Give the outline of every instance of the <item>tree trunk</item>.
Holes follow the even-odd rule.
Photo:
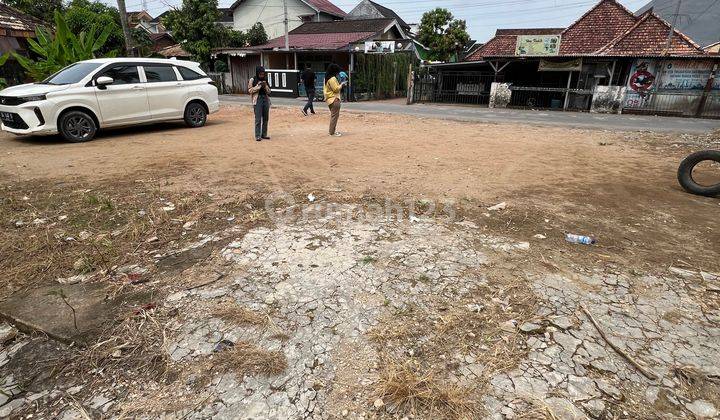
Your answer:
[[[127,13],[126,9],[125,0],[117,0],[118,8],[120,16],[121,24],[123,31],[125,42],[126,56],[134,56],[133,51],[133,45],[132,36],[128,24]]]

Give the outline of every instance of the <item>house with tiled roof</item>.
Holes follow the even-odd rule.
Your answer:
[[[444,95],[422,95],[445,100],[484,104],[491,103],[492,82],[506,84],[510,92],[508,106],[536,108],[592,110],[601,92],[607,93],[603,101],[612,95],[612,110],[635,110],[677,115],[720,116],[720,85],[714,76],[719,57],[710,54],[694,41],[651,10],[636,15],[615,0],[601,0],[566,28],[536,28],[498,29],[494,37],[459,63],[432,66],[438,74],[435,89]]]
[[[409,62],[416,59],[415,43],[407,35],[397,20],[388,18],[307,22],[290,31],[287,38],[283,35],[271,39],[265,44],[242,48],[222,48],[214,50],[215,56],[227,56],[232,76],[232,84],[240,93],[246,89],[248,79],[254,74],[255,67],[262,64],[265,68],[286,74],[282,80],[289,80],[291,73],[295,78],[300,70],[310,67],[317,73],[323,73],[331,63],[337,64],[346,71],[352,73],[356,60],[368,54],[379,56],[392,56],[398,54],[404,54]],[[296,83],[285,91],[275,88],[276,93],[291,95],[298,94]],[[394,75],[398,78],[407,76],[407,64],[402,71]]]
[[[284,2],[286,3],[289,29],[292,30],[307,22],[324,22],[344,19],[347,13],[328,0],[236,0],[229,8],[233,17],[233,28],[240,31],[246,31],[258,22],[262,23],[269,38],[274,38],[284,34],[285,27],[284,18]]]

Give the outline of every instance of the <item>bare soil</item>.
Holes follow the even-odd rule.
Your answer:
[[[716,330],[720,298],[698,285],[700,272],[720,273],[719,199],[688,195],[676,182],[679,160],[694,150],[720,147],[720,133],[698,136],[471,123],[393,115],[342,113],[339,138],[327,136],[328,112],[304,118],[297,109],[272,108],[269,141],[253,141],[251,108],[225,106],[201,129],[186,129],[180,122],[107,131],[92,143],[68,144],[55,137],[15,137],[0,133],[0,239],[1,298],[7,299],[79,274],[85,282],[106,282],[110,296],[142,292],[152,298],[117,308],[115,321],[94,332],[97,341],[86,348],[51,344],[41,335],[22,336],[24,349],[2,350],[16,357],[0,366],[0,377],[25,375],[20,398],[56,387],[64,392],[43,394],[44,404],[24,404],[12,413],[58,415],[68,406],[83,416],[158,414],[224,416],[214,408],[219,375],[230,371],[238,381],[249,376],[261,379],[311,369],[302,379],[317,398],[308,403],[324,416],[470,418],[493,413],[492,404],[482,398],[488,390],[499,388],[499,377],[518,369],[535,349],[530,343],[554,337],[543,293],[552,288],[538,279],[562,276],[592,296],[609,296],[605,286],[583,283],[593,276],[627,276],[634,299],[656,299],[657,288],[643,287],[642,276],[663,276],[672,266],[693,272],[686,297],[705,316],[692,321]],[[463,279],[477,279],[477,284],[438,293],[426,274],[397,274],[396,261],[378,251],[359,254],[349,272],[372,279],[394,273],[391,281],[418,293],[413,303],[394,306],[395,292],[375,297],[375,285],[351,295],[374,316],[356,342],[343,335],[335,350],[308,362],[290,347],[311,340],[300,332],[315,330],[322,308],[309,308],[309,327],[293,317],[302,309],[283,307],[283,300],[253,301],[264,275],[290,279],[315,268],[298,256],[297,268],[257,266],[245,261],[250,252],[232,244],[247,240],[251,247],[273,247],[254,237],[272,228],[276,209],[307,206],[309,193],[315,202],[367,208],[394,203],[405,216],[412,208],[439,222],[437,251],[420,240],[423,234],[390,232],[376,240],[390,249],[396,242],[420,243],[423,262],[444,265],[444,246],[452,247],[453,229],[471,245],[486,262],[461,263]],[[649,405],[643,398],[647,384],[633,391],[639,377],[628,374],[627,397],[605,399],[605,417],[652,417],[666,413],[687,417],[690,400],[715,400],[716,377],[678,365],[658,395],[676,386],[679,392]],[[331,218],[305,226],[289,224],[278,232],[312,242],[302,252],[340,247],[328,265],[347,257],[332,230],[361,235],[367,225],[343,224]],[[564,418],[551,401],[521,395],[502,409],[531,417]],[[205,330],[212,336],[219,321],[220,337],[237,336],[226,352],[215,356],[216,344],[179,357],[173,352]],[[507,333],[509,321],[538,323],[546,333]],[[593,235],[599,242],[593,247],[565,243],[565,232]],[[294,379],[269,383],[267,390],[284,393]],[[703,180],[720,180],[715,166],[701,168]],[[595,331],[579,314],[570,328]],[[79,378],[90,386],[73,393],[66,390]],[[333,362],[333,376],[312,377]],[[678,323],[690,316],[666,314],[667,322]],[[466,374],[475,379],[472,387],[454,380]],[[277,193],[289,193],[282,202],[265,200]],[[607,379],[607,373],[590,370],[586,376]],[[98,404],[98,394],[113,396],[110,403]],[[505,210],[489,211],[487,207],[506,202]],[[341,274],[346,269],[330,268],[325,275]],[[513,248],[526,241],[532,245],[524,251]],[[407,249],[396,258],[412,260]],[[649,350],[627,341],[633,351]],[[577,398],[578,406],[597,396]],[[446,208],[455,216],[446,223]],[[475,301],[484,303],[468,314]],[[329,229],[315,238],[311,232]]]

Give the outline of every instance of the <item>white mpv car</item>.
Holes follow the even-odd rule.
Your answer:
[[[198,63],[188,61],[168,59],[114,58],[82,61],[69,66],[40,82],[10,87],[0,91],[0,119],[2,130],[19,135],[38,134],[61,134],[67,141],[80,142],[92,140],[100,128],[132,125],[142,123],[182,119],[191,127],[200,127],[205,124],[208,114],[215,112],[219,109],[218,91],[209,78],[200,68]]]

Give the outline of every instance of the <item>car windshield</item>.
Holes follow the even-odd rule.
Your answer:
[[[76,63],[69,66],[52,75],[39,83],[54,85],[62,85],[76,83],[83,79],[85,77],[91,72],[99,67],[102,63],[79,62],[81,63]]]

